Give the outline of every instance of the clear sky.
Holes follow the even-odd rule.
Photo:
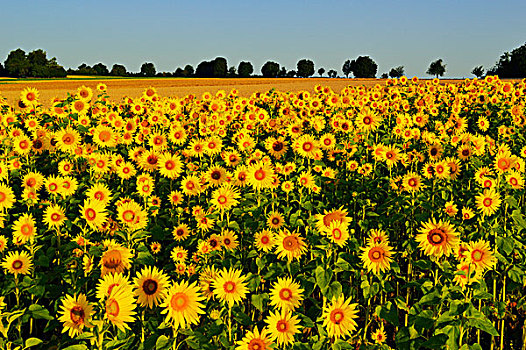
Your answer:
[[[154,62],[157,71],[172,71],[189,63],[195,68],[199,62],[221,56],[226,58],[229,66],[237,67],[240,61],[251,61],[258,75],[265,61],[272,60],[289,69],[296,69],[296,63],[303,58],[314,60],[316,72],[320,67],[337,70],[340,76],[344,60],[367,54],[378,63],[378,76],[393,67],[403,65],[407,76],[424,77],[430,62],[440,58],[447,64],[445,77],[473,77],[470,73],[474,66],[483,65],[486,69],[493,66],[501,54],[526,43],[526,0],[501,1],[471,0],[442,1],[438,0],[384,1],[364,0],[286,1],[270,0],[248,1],[224,0],[220,1],[116,0],[36,0],[30,1],[0,0],[0,61],[5,61],[9,52],[19,47],[27,52],[40,48],[66,68],[77,68],[82,62],[91,65],[101,62],[110,68],[115,63],[124,64],[129,71],[138,72],[143,62]]]

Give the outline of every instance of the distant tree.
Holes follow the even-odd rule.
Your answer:
[[[190,77],[194,75],[194,69],[192,65],[187,64],[183,70],[183,76],[186,77]]]
[[[482,78],[480,77],[484,76],[484,70],[483,66],[475,66],[471,72],[471,74],[475,75],[478,78]]]
[[[332,69],[328,71],[328,76],[331,78],[336,78],[337,74],[338,73],[334,70]]]
[[[180,67],[179,67],[175,70],[174,75],[176,77],[183,77],[183,69]]]
[[[313,75],[315,71],[313,61],[312,61],[308,59],[303,59],[297,62],[297,76],[307,78]]]
[[[404,67],[402,66],[397,66],[399,67],[392,68],[389,73],[389,77],[394,78],[399,78],[403,76],[404,76]]]
[[[37,49],[29,53],[27,57],[29,62],[32,66],[46,66],[48,62],[46,52],[41,49]]]
[[[382,73],[381,78],[382,79],[388,79],[389,77],[388,73]]]
[[[325,69],[323,68],[319,68],[318,70],[318,74],[319,74],[321,78],[325,72]]]
[[[75,74],[84,75],[95,75],[96,73],[94,69],[90,66],[84,63],[82,63],[77,69],[75,72]]]
[[[488,71],[488,74],[497,74],[503,78],[522,78],[526,77],[526,42],[525,44],[515,49],[510,53],[506,52],[501,56],[495,67]]]
[[[112,67],[110,74],[110,75],[115,76],[127,76],[128,74],[125,66],[120,64],[114,64]]]
[[[272,78],[276,77],[278,73],[280,70],[280,65],[277,63],[271,61],[267,61],[263,66],[261,69],[261,71],[263,75],[263,77],[272,77]]]
[[[228,69],[227,76],[230,77],[236,77],[237,73],[236,72],[236,67],[232,66]]]
[[[208,77],[206,78],[213,77],[214,70],[213,69],[213,65],[211,61],[204,61],[200,63],[199,63],[196,69],[195,74],[196,77]]]
[[[377,71],[377,64],[368,56],[359,56],[356,60],[352,60],[350,64],[351,71],[356,78],[375,78]]]
[[[278,78],[282,78],[287,77],[287,71],[286,67],[281,67],[281,68],[278,73],[277,76]]]
[[[298,73],[294,70],[291,70],[287,72],[286,77],[291,78],[295,77],[297,74]]]
[[[443,76],[446,70],[446,66],[447,65],[443,64],[442,58],[437,60],[431,63],[427,71],[426,70],[426,74],[433,75],[437,78],[440,76]]]
[[[109,75],[109,72],[107,66],[102,63],[97,63],[92,67],[93,69],[96,73],[96,75],[104,76]]]
[[[142,64],[141,69],[140,71],[141,75],[148,77],[152,77],[156,75],[156,71],[155,67],[153,63],[148,63],[148,62]]]
[[[26,54],[23,50],[19,48],[10,52],[4,64],[5,69],[8,75],[12,77],[27,77],[30,72],[31,66]]]
[[[227,76],[227,61],[225,58],[221,57],[217,57],[212,61],[213,65],[213,76],[218,78]]]
[[[1,62],[0,63],[0,77],[2,77],[6,75],[6,72]]]
[[[347,78],[352,71],[351,66],[351,62],[350,60],[346,60],[344,63],[342,70],[342,71],[346,77]]]
[[[252,64],[249,62],[245,62],[243,61],[239,63],[237,71],[238,71],[238,75],[241,77],[250,77],[250,75],[254,72]]]

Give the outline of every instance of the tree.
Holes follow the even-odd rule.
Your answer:
[[[194,69],[192,65],[187,64],[184,69],[183,72],[183,76],[186,77],[190,77],[194,75]]]
[[[303,59],[297,62],[297,75],[300,77],[307,78],[313,75],[315,71],[313,61],[312,61],[308,59]]]
[[[29,62],[32,66],[46,66],[48,62],[46,52],[41,49],[37,49],[29,53],[27,57]]]
[[[292,78],[296,76],[297,74],[297,72],[293,70],[291,70],[287,72],[286,77]]]
[[[278,78],[283,78],[287,76],[287,71],[286,67],[281,67],[281,68],[277,75]]]
[[[4,64],[5,69],[8,75],[12,77],[27,77],[30,72],[31,66],[26,54],[23,50],[19,48],[10,52]]]
[[[397,66],[399,67],[392,68],[389,73],[389,77],[394,78],[399,78],[403,76],[404,76],[404,67],[402,66]]]
[[[211,61],[204,61],[200,63],[199,63],[196,69],[195,74],[196,77],[204,77],[208,78],[213,77],[213,65]]]
[[[477,78],[481,78],[484,74],[484,70],[483,66],[476,66],[471,72],[471,74],[475,75]]]
[[[96,73],[96,75],[100,75],[102,76],[109,75],[109,72],[107,66],[102,63],[98,63],[92,67],[93,69]]]
[[[351,67],[351,62],[350,60],[346,60],[344,63],[342,70],[346,77],[347,79],[352,70]]]
[[[263,77],[272,77],[272,78],[276,77],[280,69],[280,65],[277,63],[271,61],[267,61],[263,66],[261,69],[261,71],[263,75]]]
[[[112,67],[110,74],[113,76],[127,76],[128,74],[125,66],[120,64],[114,64]]]
[[[94,69],[90,66],[84,63],[82,63],[77,69],[75,72],[75,74],[84,75],[95,75],[96,73]]]
[[[334,70],[332,69],[328,71],[328,76],[331,78],[336,78],[337,74],[338,73]]]
[[[389,77],[388,73],[382,73],[381,78],[382,79],[388,79]]]
[[[1,62],[0,63],[0,77],[2,77],[6,75],[6,72]]]
[[[236,67],[232,66],[228,69],[227,76],[230,77],[236,77]]]
[[[500,58],[495,67],[489,70],[487,74],[489,75],[498,74],[502,78],[522,78],[526,77],[526,43],[518,48],[514,49],[511,53],[505,52]]]
[[[212,60],[213,68],[213,76],[216,77],[226,77],[227,73],[227,61],[225,58],[221,57],[216,57],[213,62]]]
[[[253,67],[251,63],[242,61],[242,62],[239,63],[237,71],[238,71],[238,75],[241,77],[250,77],[250,76],[253,72]]]
[[[443,64],[442,58],[437,60],[431,63],[427,71],[426,70],[426,74],[433,75],[437,78],[439,77],[437,76],[443,76],[446,70],[446,66],[447,65]]]
[[[143,63],[140,71],[141,75],[148,77],[152,77],[156,75],[156,71],[155,67],[153,63]]]
[[[377,64],[368,56],[359,56],[356,60],[352,60],[350,64],[350,68],[353,74],[357,78],[375,78],[377,71]]]
[[[318,71],[318,75],[319,73],[320,77],[322,77],[325,71],[325,69],[323,68],[319,68]]]

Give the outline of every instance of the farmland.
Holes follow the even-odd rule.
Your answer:
[[[0,85],[5,102],[0,102],[1,129],[0,186],[0,348],[29,347],[83,349],[302,349],[522,349],[525,327],[526,263],[525,238],[526,82],[492,78],[465,81],[411,80],[404,78],[392,80],[301,79],[160,79],[17,82]]]

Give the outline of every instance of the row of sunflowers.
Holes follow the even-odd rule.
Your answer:
[[[501,81],[497,76],[446,84],[402,77],[371,88],[350,86],[337,93],[319,84],[310,92],[259,92],[246,99],[235,90],[180,97],[162,97],[150,86],[141,97],[112,101],[103,82],[94,89],[81,85],[76,93],[52,100],[49,109],[40,102],[38,89],[27,87],[16,106],[0,101],[0,347],[8,349],[210,349],[261,350],[275,348],[302,349],[403,349],[432,348],[467,349],[519,349],[524,346],[526,281],[525,277],[524,194],[526,81]]]

